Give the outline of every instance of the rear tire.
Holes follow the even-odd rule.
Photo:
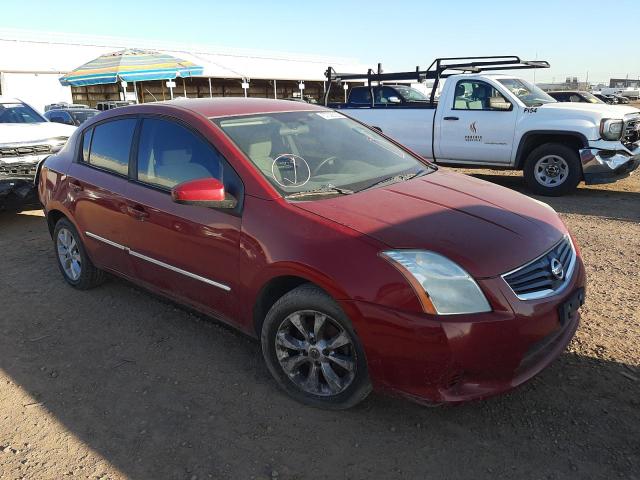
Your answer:
[[[546,196],[560,196],[574,191],[582,178],[582,170],[580,160],[576,151],[569,147],[558,143],[548,143],[535,148],[528,156],[524,167],[524,178],[527,185],[533,193]]]
[[[326,409],[338,410],[350,408],[365,399],[372,389],[369,377],[364,350],[348,318],[337,303],[324,291],[312,284],[303,284],[281,297],[270,309],[262,326],[261,339],[263,355],[269,370],[280,386],[292,397],[303,404]]]
[[[67,218],[61,218],[56,224],[54,230],[53,237],[55,253],[57,260],[58,266],[66,282],[75,288],[82,290],[90,289],[99,285],[104,281],[105,275],[103,271],[96,268],[91,261],[88,256],[78,233],[73,224]]]

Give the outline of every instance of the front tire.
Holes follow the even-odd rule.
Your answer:
[[[78,233],[76,229],[70,221],[65,218],[61,218],[55,225],[53,237],[55,250],[58,266],[66,282],[77,289],[84,290],[96,287],[104,281],[104,272],[96,268],[91,261],[88,256]]]
[[[350,408],[365,399],[372,389],[368,374],[367,364],[363,348],[348,318],[337,303],[324,291],[311,284],[304,284],[284,295],[270,309],[263,323],[261,334],[262,351],[267,367],[280,386],[293,398],[306,405],[333,410]]]
[[[560,196],[574,191],[582,178],[582,172],[580,160],[576,151],[564,145],[556,143],[540,145],[532,151],[527,158],[524,169],[524,179],[530,189],[536,194],[547,196]]]

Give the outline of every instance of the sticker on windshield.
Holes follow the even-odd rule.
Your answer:
[[[326,112],[317,112],[316,114],[321,117],[328,120],[333,119],[340,119],[340,118],[344,119],[345,117],[341,114],[337,112],[332,111],[328,111]]]
[[[309,165],[302,157],[292,154],[282,154],[275,159],[272,164],[272,175],[275,181],[282,187],[299,187],[303,186],[310,180],[311,172]]]

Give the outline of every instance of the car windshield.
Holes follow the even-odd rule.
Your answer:
[[[413,88],[405,86],[394,86],[395,89],[404,97],[406,101],[411,102],[428,102],[429,98],[419,91]]]
[[[69,111],[69,112],[78,126],[90,118],[100,113],[99,111],[90,109],[80,110]]]
[[[557,101],[538,87],[522,79],[498,79],[498,82],[504,85],[509,91],[515,95],[528,107],[540,106],[547,103],[554,103]]]
[[[38,123],[45,122],[48,121],[30,107],[21,103],[0,103],[0,123]]]
[[[212,119],[224,131],[245,154],[268,181],[285,197],[304,199],[351,193],[375,186],[392,183],[431,172],[434,168],[393,144],[375,132],[337,112],[317,110],[310,111],[287,112]]]

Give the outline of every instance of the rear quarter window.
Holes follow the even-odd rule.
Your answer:
[[[126,176],[128,172],[129,158],[133,136],[137,120],[135,119],[121,119],[107,122],[98,125],[93,128],[93,134],[90,140],[90,148],[88,156],[88,163],[93,166]],[[87,138],[86,132],[83,143],[83,154],[87,159],[85,151]]]

